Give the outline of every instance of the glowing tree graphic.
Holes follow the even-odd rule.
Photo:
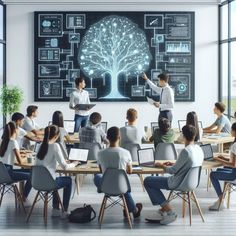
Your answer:
[[[104,78],[108,73],[111,78],[111,92],[104,98],[124,98],[118,90],[118,79],[121,74],[125,74],[127,76],[135,76],[148,69],[151,56],[145,34],[138,26],[126,17],[113,15],[104,18],[90,27],[83,38],[80,46],[80,50],[78,58],[81,68],[86,76],[90,78]]]

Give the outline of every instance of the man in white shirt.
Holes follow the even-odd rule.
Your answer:
[[[150,86],[152,90],[159,94],[160,94],[160,101],[158,102],[154,102],[154,106],[158,108],[159,108],[160,113],[159,114],[159,119],[162,117],[167,119],[171,122],[172,122],[173,116],[172,111],[174,107],[174,93],[172,89],[169,85],[168,83],[169,79],[169,76],[168,75],[163,73],[158,75],[159,81],[159,86],[157,86],[150,80],[148,78],[144,72],[143,77],[143,79],[147,81],[148,85]]]
[[[102,173],[104,173],[105,172],[107,168],[111,168],[122,169],[126,170],[128,174],[132,174],[132,161],[130,153],[126,150],[120,147],[119,148],[120,136],[119,128],[117,127],[112,127],[108,129],[107,134],[107,139],[108,139],[110,143],[110,147],[104,150],[101,150],[98,154],[98,163],[100,167]],[[129,212],[132,212],[134,217],[135,218],[139,217],[142,209],[142,204],[140,203],[135,204],[135,203],[129,190],[125,195],[125,197]],[[101,173],[94,176],[94,182],[98,189],[99,190],[101,185],[102,177]]]
[[[87,123],[89,116],[89,111],[87,110],[80,110],[75,106],[78,104],[90,104],[89,93],[86,91],[84,89],[86,85],[84,78],[79,77],[75,79],[75,82],[76,90],[71,93],[70,97],[69,108],[73,110],[75,110],[75,115],[74,119],[75,121],[75,125],[74,132],[78,132],[80,127],[85,127]]]

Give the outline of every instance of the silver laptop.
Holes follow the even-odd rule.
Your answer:
[[[154,167],[155,165],[154,151],[153,148],[146,148],[144,149],[139,149],[138,152],[138,158],[139,166]]]
[[[70,134],[73,134],[74,133],[75,121],[73,120],[64,120],[64,127],[66,131]]]
[[[203,144],[199,146],[202,148],[204,155],[204,160],[207,161],[214,161],[214,157],[212,148],[211,144]]]
[[[76,148],[71,148],[69,153],[69,157],[68,159],[72,161],[78,161],[82,163],[82,164],[87,163],[88,157],[89,149],[84,149],[78,148],[80,149]]]
[[[184,127],[186,124],[186,120],[178,120],[178,123],[179,131],[182,132],[183,125]],[[198,121],[198,125],[200,129],[201,127],[203,130],[203,126],[202,121]]]

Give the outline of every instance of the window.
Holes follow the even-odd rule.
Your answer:
[[[4,83],[5,85],[5,69],[6,55],[5,51],[6,53],[5,33],[6,31],[5,28],[5,23],[6,25],[5,18],[5,7],[2,1],[0,1],[0,87],[1,89]],[[4,123],[3,117],[4,116],[0,115],[0,136],[2,132],[2,128]]]
[[[226,112],[230,118],[236,110],[236,69],[235,65],[236,57],[236,0],[228,0],[222,2],[220,6],[220,31],[219,29],[220,35],[219,39],[220,45],[220,55],[219,59],[220,71],[220,83],[219,100],[223,101],[227,107]]]

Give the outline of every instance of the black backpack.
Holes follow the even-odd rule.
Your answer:
[[[86,223],[91,221],[96,218],[96,213],[94,209],[89,205],[84,204],[84,206],[76,209],[72,211],[71,212],[68,217],[69,221],[69,222],[76,223]],[[92,215],[93,212],[93,217]]]

